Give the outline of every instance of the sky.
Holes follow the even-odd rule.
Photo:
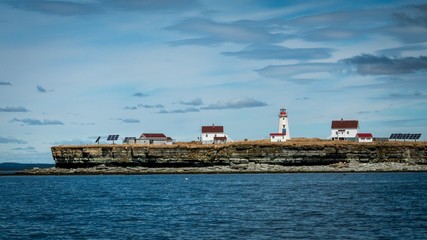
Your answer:
[[[118,144],[126,137],[138,137],[143,133],[162,133],[178,141],[197,141],[203,125],[222,125],[231,140],[255,140],[269,138],[269,133],[277,132],[279,108],[287,108],[291,138],[327,138],[331,133],[331,121],[339,119],[359,120],[360,132],[370,132],[376,137],[389,137],[391,133],[422,133],[422,139],[427,139],[427,5],[425,0],[349,1],[333,0],[317,1],[237,0],[233,1],[187,0],[129,0],[125,1],[105,0],[52,0],[48,1],[0,0],[0,162],[41,163],[53,163],[50,146],[65,144],[91,144],[101,135],[101,143],[107,143],[107,135],[120,134]]]

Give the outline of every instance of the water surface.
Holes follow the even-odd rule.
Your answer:
[[[124,176],[118,175],[96,176],[0,176],[0,239],[140,239],[409,239],[424,239],[427,234],[427,173],[311,173],[309,174],[252,174],[182,175],[136,175]]]

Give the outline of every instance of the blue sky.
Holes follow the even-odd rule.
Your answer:
[[[120,139],[129,136],[138,136],[144,132],[161,132],[179,141],[197,140],[202,125],[223,125],[229,137],[234,140],[267,138],[270,132],[277,132],[277,116],[280,106],[288,108],[291,137],[329,137],[331,120],[343,118],[360,120],[360,132],[372,132],[375,137],[387,137],[392,133],[422,133],[425,140],[427,135],[427,4],[423,1],[276,1],[256,0],[240,1],[176,0],[118,1],[109,0],[53,1],[36,1],[2,0],[0,7],[0,162],[52,162],[50,151],[51,145],[93,143],[99,135],[104,143],[108,134],[120,134]]]

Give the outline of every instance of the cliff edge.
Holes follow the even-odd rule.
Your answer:
[[[277,143],[272,143],[265,141],[246,141],[217,145],[205,145],[194,143],[179,143],[172,145],[137,145],[137,144],[58,146],[51,147],[53,158],[56,164],[56,168],[87,168],[100,166],[111,167],[134,167],[157,168],[183,168],[224,166],[235,168],[257,165],[268,166],[322,166],[334,164],[400,163],[423,165],[427,165],[427,142],[393,142],[363,143],[336,141],[312,140],[292,140],[287,142]]]

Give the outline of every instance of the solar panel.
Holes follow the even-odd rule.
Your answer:
[[[113,141],[118,140],[119,136],[120,135],[108,135],[107,141],[108,140],[109,141]]]
[[[400,133],[392,133],[389,138],[389,139],[396,140],[416,140],[420,139],[421,135],[422,134],[416,133],[418,134],[404,133],[406,134]]]

